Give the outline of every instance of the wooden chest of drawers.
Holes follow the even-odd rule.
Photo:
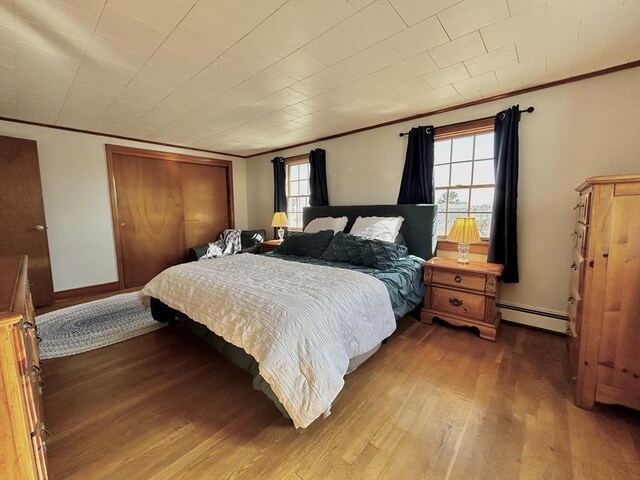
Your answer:
[[[46,432],[42,418],[41,382],[40,375],[41,365],[39,360],[35,316],[27,281],[27,256],[0,257],[0,457],[0,473],[1,478],[27,480],[47,478],[46,459]]]
[[[421,320],[431,324],[433,318],[439,318],[457,326],[469,326],[477,328],[481,337],[490,340],[495,340],[500,318],[496,308],[496,304],[499,288],[498,278],[504,269],[502,265],[478,262],[471,262],[467,264],[460,264],[455,260],[435,257],[424,263],[424,279],[426,291],[424,304],[421,314]]]
[[[573,237],[573,249],[568,297],[569,337],[570,360],[576,381],[576,405],[591,409],[595,402],[624,405],[640,410],[640,357],[638,350],[640,337],[640,175],[630,175],[592,177],[578,187],[579,197],[574,208],[576,215]]]

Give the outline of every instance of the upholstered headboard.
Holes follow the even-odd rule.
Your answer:
[[[420,257],[426,260],[435,255],[437,240],[437,206],[430,204],[423,204],[419,205],[376,205],[307,207],[303,209],[303,223],[305,227],[313,219],[321,217],[338,217],[345,216],[349,219],[344,232],[349,232],[358,216],[379,216],[384,217],[401,216],[405,219],[400,230],[404,238],[407,247],[410,254]]]

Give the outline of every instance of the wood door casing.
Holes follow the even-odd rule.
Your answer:
[[[184,252],[186,248],[184,240],[184,223],[180,174],[180,167],[178,163],[147,158],[122,155],[114,155],[114,169],[120,223],[114,227],[120,229],[125,288],[142,286],[161,271],[184,260]]]
[[[216,240],[225,228],[229,228],[227,175],[225,168],[198,164],[180,163],[183,199],[186,243],[187,248],[199,245]]]
[[[4,256],[8,255],[25,254],[29,256],[28,273],[34,305],[41,306],[53,303],[53,285],[45,215],[36,141],[31,140],[0,136],[0,190],[2,197],[0,204],[0,255]]]
[[[120,289],[142,285],[166,268],[185,261],[188,247],[216,240],[223,229],[234,228],[232,170],[232,162],[228,161],[111,145],[106,145],[109,181]],[[132,172],[118,173],[118,167],[126,162],[132,164]],[[140,218],[149,215],[156,219],[143,221],[140,228],[140,219],[134,220],[136,213]],[[152,232],[155,244],[144,241],[145,237],[149,238]],[[137,203],[143,205],[146,197],[147,207],[131,207]],[[137,230],[127,229],[128,225],[136,225]],[[163,197],[168,203],[162,202]]]

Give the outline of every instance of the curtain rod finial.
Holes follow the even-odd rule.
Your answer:
[[[532,106],[529,106],[531,107],[529,107],[525,110],[527,113],[531,113],[536,109]]]

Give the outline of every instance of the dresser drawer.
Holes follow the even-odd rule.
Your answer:
[[[584,192],[579,196],[578,201],[576,208],[576,220],[584,224],[588,224],[590,208],[591,192],[590,190]]]
[[[485,275],[473,273],[449,271],[447,270],[434,270],[432,273],[432,277],[431,282],[434,284],[444,285],[481,292],[484,292],[486,279]]]
[[[574,246],[578,253],[582,256],[584,256],[586,252],[586,245],[588,229],[588,226],[580,222],[576,222],[572,236],[574,240]]]
[[[431,294],[430,305],[432,310],[436,310],[477,320],[484,321],[485,311],[485,297],[480,295],[435,287],[431,287]]]

